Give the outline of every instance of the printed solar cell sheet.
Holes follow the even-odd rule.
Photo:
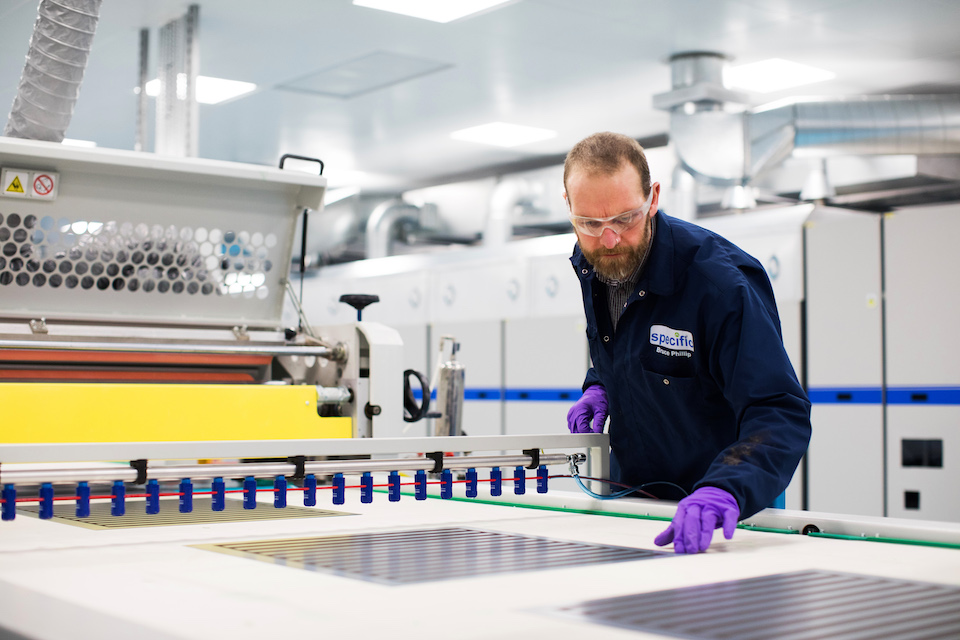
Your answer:
[[[487,575],[638,560],[672,555],[649,550],[554,540],[538,537],[462,528],[439,528],[435,529],[353,534],[293,539],[251,541],[213,545],[197,545],[201,548],[303,569],[328,572],[342,576],[391,585],[409,584]]]
[[[90,502],[90,517],[80,518],[76,517],[76,505],[72,502],[60,502],[55,504],[53,521],[94,529],[116,529],[233,522],[242,522],[353,515],[345,512],[293,506],[275,508],[270,504],[258,503],[255,509],[244,509],[241,500],[226,499],[224,511],[212,511],[210,498],[195,498],[192,511],[188,513],[179,513],[179,499],[161,498],[159,514],[145,514],[145,501],[126,501],[125,514],[121,516],[111,516],[111,504],[107,502]],[[39,505],[18,506],[17,511],[36,516],[39,512]]]
[[[849,640],[916,640],[922,638],[960,638],[960,588],[949,586],[860,575],[811,570],[589,601],[551,611],[605,625],[693,640],[820,640],[825,638]]]

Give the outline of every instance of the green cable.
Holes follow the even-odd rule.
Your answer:
[[[946,542],[918,540],[873,536],[869,537],[819,532],[812,532],[808,534],[812,537],[818,537],[857,541],[864,541],[932,547],[952,549],[960,549],[960,544]]]
[[[599,511],[595,510],[528,504],[504,502],[477,498],[453,497],[446,500],[466,502],[567,513],[571,513],[669,522],[673,519],[669,517]],[[810,532],[807,536],[840,539],[856,541],[867,541],[935,547],[953,549],[960,549],[960,544],[943,542],[915,540],[880,537],[867,537],[817,532]],[[736,528],[745,530],[793,535],[801,534],[798,530],[763,527],[739,523]],[[411,497],[416,494],[409,492],[401,492],[401,495]],[[375,489],[375,493],[387,493],[387,491],[380,489]],[[443,499],[436,495],[427,495],[432,499]]]

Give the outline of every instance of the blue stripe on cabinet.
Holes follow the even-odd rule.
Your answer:
[[[465,388],[464,393],[464,400],[493,400],[498,401],[502,399],[501,390],[498,388]]]
[[[960,387],[890,387],[887,391],[887,404],[932,405],[960,405]]]
[[[573,402],[579,399],[582,394],[581,388],[538,388],[534,389],[528,388],[522,388],[520,389],[507,389],[505,393],[506,400],[511,401],[540,401]]]
[[[886,404],[907,405],[960,405],[960,387],[889,387],[887,391]],[[808,396],[813,404],[883,404],[882,387],[815,387],[808,390]]]
[[[521,388],[507,389],[503,392],[498,388],[466,388],[464,392],[464,399],[478,401],[498,401],[502,400],[513,401],[562,402],[574,402],[580,398],[582,392],[580,388]],[[421,389],[413,389],[413,395],[419,401],[422,397]],[[436,390],[431,394],[434,401],[436,398]]]
[[[815,387],[808,390],[808,396],[813,404],[882,404],[882,387]]]

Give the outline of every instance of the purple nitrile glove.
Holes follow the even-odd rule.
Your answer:
[[[570,409],[567,416],[568,428],[571,433],[601,433],[608,415],[608,404],[604,387],[600,385],[592,385],[585,390],[580,398]]]
[[[706,486],[698,489],[678,503],[676,513],[669,527],[657,536],[654,542],[658,546],[664,546],[672,541],[675,553],[697,553],[706,551],[711,542],[714,529],[722,526],[725,538],[730,540],[733,536],[740,513],[738,504],[733,496],[724,490],[714,487]]]

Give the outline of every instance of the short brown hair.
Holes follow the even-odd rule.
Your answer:
[[[625,162],[634,167],[640,176],[642,190],[645,197],[649,194],[651,186],[649,168],[642,146],[634,139],[621,134],[609,132],[598,132],[580,141],[567,154],[564,166],[563,184],[566,190],[568,176],[573,169],[583,169],[593,174],[606,175],[616,173]]]

